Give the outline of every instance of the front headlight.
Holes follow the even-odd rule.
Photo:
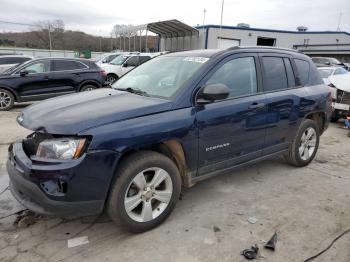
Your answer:
[[[58,159],[63,160],[74,159],[78,158],[81,154],[86,142],[85,138],[80,139],[72,138],[61,138],[59,139],[51,139],[42,141],[39,145],[37,151],[36,156],[39,157],[49,159]]]

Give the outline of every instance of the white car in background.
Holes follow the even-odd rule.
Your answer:
[[[94,59],[95,63],[99,66],[101,67],[104,64],[109,63],[113,60],[118,56],[122,54],[123,53],[120,52],[116,53],[107,53],[103,54],[100,56]]]
[[[5,56],[0,56],[0,74],[4,73],[7,70],[20,64],[29,60],[33,59],[34,58],[30,56],[18,55],[3,55]]]
[[[331,121],[334,122],[338,121],[339,118],[343,118],[347,116],[348,116],[350,107],[350,73],[346,73],[348,74],[331,75],[328,79],[329,81],[329,85],[332,89],[333,109],[334,110],[332,116]]]
[[[111,84],[115,82],[117,80],[122,76],[134,68],[146,62],[155,56],[151,54],[144,54],[140,53],[142,54],[123,54],[118,56],[113,60],[109,63],[102,64],[100,67],[104,70],[106,71],[107,75],[106,79],[106,83]]]
[[[334,75],[338,75],[349,74],[349,73],[346,69],[342,67],[333,66],[331,67],[321,67],[317,68],[319,72],[321,77],[326,85],[330,84],[329,77]]]

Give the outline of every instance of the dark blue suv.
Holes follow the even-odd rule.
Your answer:
[[[139,232],[152,228],[164,221],[174,208],[182,187],[190,187],[198,181],[277,155],[283,155],[290,164],[300,167],[309,164],[314,158],[318,148],[320,136],[327,127],[331,109],[331,96],[329,88],[324,85],[314,65],[309,57],[295,51],[273,48],[234,48],[226,50],[201,50],[169,54],[154,59],[133,70],[118,80],[111,89],[97,90],[76,95],[69,95],[45,101],[29,107],[16,119],[20,125],[34,131],[26,138],[10,145],[7,167],[10,178],[10,187],[13,194],[22,204],[35,212],[60,215],[82,215],[101,213],[105,208],[112,220],[117,221],[130,231]]]

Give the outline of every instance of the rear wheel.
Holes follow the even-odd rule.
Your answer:
[[[316,123],[309,119],[307,119],[302,122],[296,135],[292,143],[289,148],[289,151],[286,157],[287,162],[295,166],[306,166],[312,161],[316,154],[319,144],[319,137],[320,139],[319,129]]]
[[[134,232],[141,232],[146,231],[155,227],[162,223],[170,214],[174,208],[179,197],[181,189],[181,180],[179,172],[174,162],[164,155],[151,151],[142,151],[134,154],[123,161],[120,166],[116,174],[116,178],[110,193],[107,206],[107,210],[110,217],[113,221],[121,225],[129,231]]]
[[[106,78],[106,83],[110,85],[114,83],[116,80],[117,82],[118,77],[116,75],[112,74],[108,74]]]
[[[97,87],[93,85],[87,84],[88,85],[84,85],[80,90],[80,92],[91,91],[96,89]]]
[[[14,97],[10,91],[4,89],[0,89],[0,111],[7,111],[9,110],[13,107],[14,103]]]

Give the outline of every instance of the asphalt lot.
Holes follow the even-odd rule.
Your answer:
[[[261,249],[260,261],[302,261],[327,247],[333,239],[350,227],[350,171],[350,141],[345,130],[338,128],[342,123],[332,124],[321,138],[320,148],[316,158],[308,167],[296,168],[289,166],[280,159],[269,160],[231,174],[219,176],[202,182],[189,189],[183,189],[184,195],[167,221],[158,228],[142,234],[130,234],[110,222],[105,216],[74,219],[67,219],[42,217],[36,218],[35,224],[22,228],[13,224],[23,207],[16,202],[7,189],[8,181],[5,165],[8,143],[29,133],[15,122],[16,116],[23,106],[14,108],[11,112],[0,112],[0,261],[153,261],[247,261],[239,254],[242,250],[256,243]],[[327,261],[346,262],[350,261],[350,233],[342,237],[325,253],[313,261]],[[67,240],[86,235],[90,243],[72,248],[67,248]],[[277,250],[273,252],[262,248],[264,244],[274,233],[278,233]],[[254,225],[247,221],[252,216],[258,221]]]

